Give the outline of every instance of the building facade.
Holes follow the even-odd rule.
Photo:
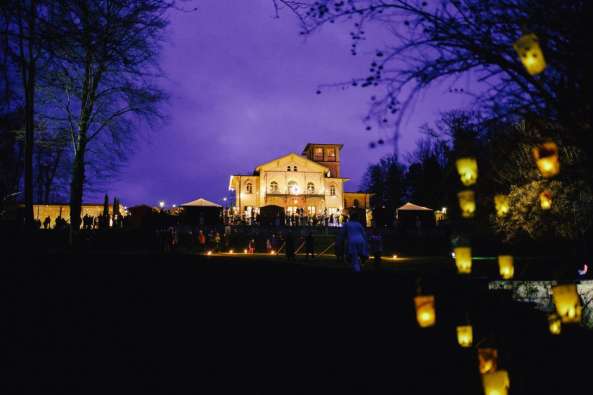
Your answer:
[[[301,212],[308,216],[334,216],[338,217],[347,213],[349,208],[354,207],[370,211],[369,194],[344,192],[344,184],[350,179],[341,177],[340,166],[342,144],[307,144],[301,154],[290,153],[257,166],[252,174],[232,175],[229,182],[229,189],[235,193],[234,211],[246,218],[254,218],[259,212],[262,207],[269,206],[281,207],[287,216]]]

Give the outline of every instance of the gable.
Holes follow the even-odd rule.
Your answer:
[[[300,155],[291,152],[290,154],[282,156],[273,160],[260,165],[256,169],[256,171],[287,171],[287,166],[297,166],[297,171],[317,171],[323,173],[329,172],[328,168],[316,162],[310,160]]]

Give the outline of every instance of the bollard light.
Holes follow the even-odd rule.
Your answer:
[[[560,169],[560,164],[558,154],[558,146],[553,142],[546,142],[544,143],[532,148],[532,153],[538,169],[543,177],[546,178],[552,177],[559,173]]]
[[[582,308],[579,296],[575,284],[568,284],[566,285],[559,285],[552,287],[552,296],[556,309],[556,311],[563,323],[579,323],[581,320],[581,314]]]
[[[471,273],[472,267],[472,254],[471,247],[454,247],[454,253],[455,261],[458,273],[462,274],[466,274]]]
[[[498,217],[500,218],[505,216],[509,212],[510,208],[509,203],[509,199],[507,195],[502,194],[498,194],[494,196],[494,200],[497,218]]]
[[[510,382],[507,370],[501,370],[491,373],[487,373],[482,375],[482,379],[484,390],[485,395],[507,395],[510,386]]]
[[[509,255],[498,255],[499,272],[502,278],[506,280],[512,279],[514,275],[514,261],[513,256]]]
[[[540,46],[539,41],[536,35],[531,33],[532,34],[526,34],[522,36],[515,42],[513,46],[526,70],[531,75],[536,75],[544,71],[546,64],[544,56]]]
[[[423,328],[433,326],[436,320],[436,316],[434,302],[434,295],[417,295],[414,299],[416,310],[416,316],[419,326]]]
[[[470,190],[466,190],[458,193],[458,199],[459,205],[461,212],[462,218],[473,218],[475,213],[476,207],[475,195],[474,191]]]
[[[552,207],[553,202],[552,195],[551,191],[547,190],[542,192],[541,192],[539,196],[540,205],[541,209],[546,210],[550,210]]]
[[[460,346],[465,348],[470,347],[472,346],[473,342],[473,329],[471,325],[464,325],[460,326],[457,326],[456,331],[457,329],[457,340]]]
[[[498,354],[496,349],[492,348],[478,348],[479,369],[481,374],[492,373],[497,370],[497,364]]]
[[[467,157],[457,159],[456,163],[456,167],[461,181],[465,186],[469,186],[473,185],[477,182],[478,176],[478,169],[477,162],[475,158]]]
[[[561,333],[562,323],[561,319],[560,318],[557,313],[553,313],[548,316],[549,332],[554,335],[558,335]]]

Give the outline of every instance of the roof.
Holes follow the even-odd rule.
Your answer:
[[[182,207],[222,207],[222,206],[202,198],[200,198],[193,201],[188,202],[180,205]]]
[[[433,211],[435,210],[425,207],[421,206],[408,202],[396,210],[401,211]]]
[[[325,171],[329,171],[329,168],[307,158],[292,152],[293,153],[286,154],[271,160],[256,167],[256,171],[257,171],[262,167],[273,163],[274,162],[291,156],[298,159],[298,160],[302,160],[310,163],[312,166],[317,167],[324,170]]]
[[[308,149],[311,146],[338,146],[340,150],[343,148],[343,144],[336,144],[318,143],[307,143],[302,153],[304,154]]]

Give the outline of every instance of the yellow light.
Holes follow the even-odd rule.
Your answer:
[[[419,295],[414,298],[415,305],[416,309],[416,316],[419,326],[423,328],[432,326],[435,324],[436,318],[434,303],[434,296],[430,295]]]
[[[581,314],[582,308],[579,296],[577,292],[576,285],[572,284],[560,285],[552,287],[552,295],[556,310],[563,324],[564,323],[579,323],[581,320]]]
[[[458,272],[464,274],[471,273],[472,265],[472,256],[471,247],[455,247],[454,250],[454,254],[456,265]]]
[[[471,325],[464,325],[462,326],[457,326],[457,339],[460,346],[466,348],[471,346],[473,342],[473,329]]]
[[[509,376],[507,371],[503,370],[500,370],[495,372],[483,374],[482,379],[484,390],[485,395],[507,395],[510,384]]]
[[[478,351],[479,365],[479,369],[481,374],[494,373],[497,369],[497,350],[493,348],[479,348]]]
[[[458,193],[459,205],[461,210],[461,214],[463,218],[473,218],[476,208],[475,195],[472,190],[466,190]]]
[[[558,335],[561,333],[562,323],[560,317],[555,313],[549,315],[548,319],[549,325],[549,330],[551,334]]]
[[[457,170],[459,174],[461,181],[465,186],[469,186],[474,184],[477,182],[478,174],[478,168],[476,159],[469,157],[457,159],[456,164]]]
[[[550,191],[546,190],[546,191],[541,192],[539,196],[540,203],[540,207],[544,210],[548,210],[552,208],[552,204],[553,202],[552,198],[552,194]]]
[[[544,56],[540,46],[538,38],[535,34],[525,34],[516,41],[513,46],[524,66],[530,75],[536,75],[544,71],[546,64]]]
[[[243,252],[246,254],[248,253],[248,250],[246,249],[245,248]]]
[[[503,217],[508,213],[510,209],[509,204],[509,199],[507,195],[499,194],[498,194],[494,196],[494,198],[496,213],[497,217]]]
[[[212,251],[208,251],[207,254],[208,255],[212,255]]]
[[[552,177],[559,173],[560,169],[560,164],[558,156],[558,149],[557,145],[553,142],[547,142],[532,148],[532,153],[537,166],[539,170],[541,175],[546,178]]]
[[[392,259],[397,259],[398,257],[399,256],[394,254],[392,257]]]
[[[232,249],[228,251],[230,252],[228,253],[233,254],[234,252],[234,250]]]
[[[513,256],[509,255],[498,255],[499,272],[502,278],[506,280],[512,279],[514,275],[514,261]]]
[[[270,253],[271,255],[275,255],[276,253],[273,249]]]

